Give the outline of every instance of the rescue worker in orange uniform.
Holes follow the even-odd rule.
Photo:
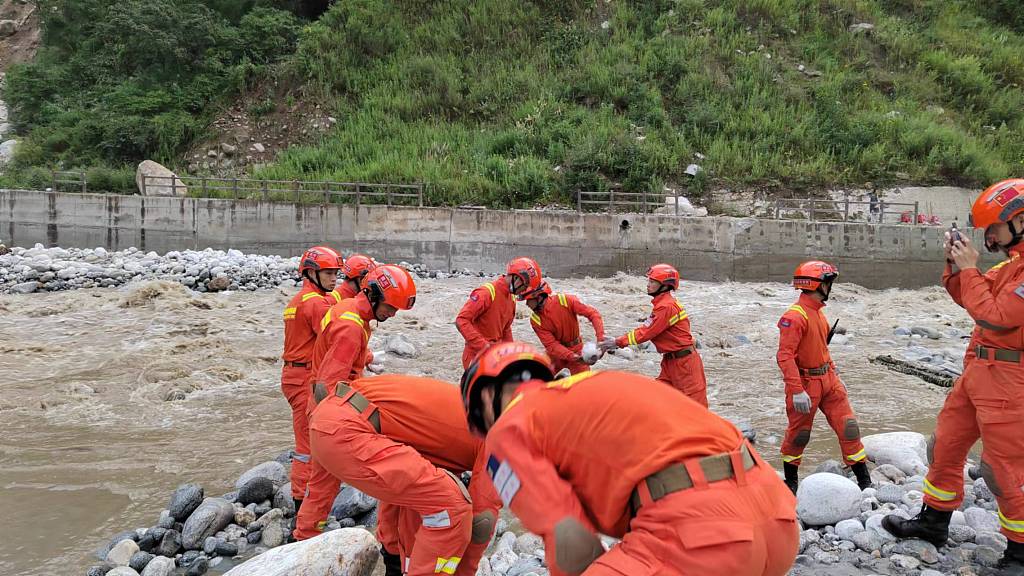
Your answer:
[[[771,467],[763,461],[734,426],[678,392],[653,379],[633,373],[590,371],[553,381],[551,360],[526,343],[513,342],[494,345],[475,359],[462,377],[462,396],[471,431],[486,435],[489,473],[502,500],[530,531],[542,536],[551,575],[621,576],[722,575],[785,575],[796,557],[799,539],[794,498]],[[597,533],[623,538],[622,543],[605,552]]]
[[[686,310],[670,293],[679,288],[680,274],[675,268],[667,264],[657,264],[648,269],[646,275],[648,280],[647,293],[652,297],[653,311],[643,325],[616,339],[608,338],[600,342],[600,348],[603,352],[651,341],[658,352],[662,354],[661,370],[657,379],[679,390],[703,406],[708,407],[706,390],[707,386],[703,363],[690,331],[690,323]]]
[[[539,287],[542,280],[541,268],[533,259],[522,257],[513,260],[508,264],[506,274],[498,280],[484,284],[473,291],[457,316],[456,321],[457,328],[466,341],[462,361],[464,369],[477,354],[488,346],[497,342],[512,340],[511,326],[515,315],[516,306],[514,297],[534,290]]]
[[[312,369],[313,349],[323,316],[336,301],[334,290],[338,273],[343,264],[341,256],[330,247],[316,246],[307,250],[300,259],[299,274],[303,280],[301,289],[289,302],[284,311],[284,345],[281,390],[291,406],[295,445],[291,468],[291,494],[297,510],[301,507],[310,470],[310,456],[307,411],[313,374]]]
[[[541,287],[518,298],[525,300],[532,313],[531,318],[531,326],[554,364],[556,373],[566,368],[573,374],[589,370],[590,366],[582,357],[583,342],[581,338],[578,316],[585,316],[592,323],[598,343],[605,338],[603,319],[597,310],[583,303],[577,296],[569,294],[554,294],[548,282],[542,282]]]
[[[362,377],[371,334],[370,321],[383,322],[392,317],[400,310],[410,310],[415,302],[416,292],[415,282],[409,272],[399,266],[383,265],[375,268],[365,276],[362,292],[333,306],[321,321],[321,334],[317,339],[313,354],[314,382],[308,408],[310,413],[320,401],[334,394],[335,385],[340,381],[352,381]],[[298,540],[309,538],[321,533],[339,488],[339,480],[328,472],[313,456],[303,508],[297,513],[294,537]]]
[[[387,375],[337,383],[336,393],[319,403],[311,418],[311,442],[315,461],[321,463],[331,474],[380,501],[389,522],[381,525],[390,532],[381,536],[387,576],[400,576],[404,572],[411,576],[439,574],[473,576],[496,527],[500,501],[487,474],[483,442],[468,431],[458,389],[450,383],[427,378],[399,375]],[[468,491],[456,475],[472,470]]]
[[[846,388],[839,378],[828,349],[831,333],[829,324],[822,310],[829,296],[838,272],[834,266],[820,261],[810,261],[798,265],[794,273],[793,286],[802,291],[797,302],[791,306],[778,322],[780,333],[777,361],[784,378],[788,426],[781,448],[786,485],[795,493],[798,486],[798,472],[804,450],[809,441],[816,411],[820,409],[839,439],[845,462],[854,472],[861,490],[871,486],[864,447],[860,439],[859,426],[849,401]]]
[[[910,520],[888,515],[883,521],[884,528],[898,537],[917,537],[942,546],[946,541],[952,512],[959,508],[963,500],[963,468],[969,451],[980,437],[983,445],[980,468],[987,485],[996,498],[1001,532],[1008,538],[1008,545],[996,570],[999,574],[1024,575],[1024,458],[1024,436],[1020,432],[1020,424],[1024,419],[1024,261],[1024,242],[1024,178],[1000,181],[983,191],[973,204],[971,214],[974,227],[984,229],[986,249],[1005,252],[1010,258],[986,277],[977,268],[978,253],[970,239],[957,233],[947,238],[948,273],[958,276],[959,294],[954,296],[976,323],[971,354],[966,358],[963,374],[955,383],[938,416],[935,432],[929,444],[930,467],[924,483],[924,506],[919,514]]]
[[[378,266],[376,262],[367,256],[360,254],[352,254],[346,259],[339,275],[343,277],[337,288],[338,301],[354,297],[361,292],[363,278],[372,270]]]

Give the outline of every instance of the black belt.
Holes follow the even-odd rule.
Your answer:
[[[664,353],[663,357],[667,359],[671,359],[682,358],[687,356],[694,352],[694,348],[691,346],[676,351]]]
[[[821,376],[827,374],[831,368],[830,364],[824,364],[821,366],[816,368],[812,368],[808,369],[800,368],[800,374],[806,376]]]
[[[311,363],[305,362],[296,362],[284,360],[284,365],[287,366],[303,368],[309,367]]]
[[[685,465],[680,463],[670,465],[664,469],[645,478],[641,483],[646,483],[652,501],[657,501],[670,494],[692,488],[694,483]],[[712,483],[736,477],[731,453],[723,453],[717,455],[702,457],[698,461],[707,482]],[[744,470],[750,470],[756,463],[745,442],[739,450]],[[634,514],[642,505],[642,501],[638,487],[631,494],[630,503]]]
[[[363,415],[378,434],[381,434],[380,412],[375,406],[367,416],[366,412],[372,405],[370,401],[359,392],[354,390],[343,382],[338,382],[336,390],[336,396],[343,399],[358,412]]]
[[[1018,350],[1014,350],[986,347],[979,345],[975,347],[976,357],[983,360],[987,360],[991,359],[997,361],[1012,363],[1021,363],[1022,352]]]

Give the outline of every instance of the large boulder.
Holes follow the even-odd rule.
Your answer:
[[[206,538],[215,534],[230,524],[234,518],[235,510],[232,504],[221,498],[206,498],[200,505],[189,517],[182,530],[182,546],[187,550],[201,550]]]
[[[862,438],[868,458],[879,465],[886,464],[892,464],[908,475],[927,474],[927,440],[922,434],[914,432],[891,432],[866,436]]]
[[[0,167],[2,167],[8,163],[13,159],[15,150],[17,146],[17,140],[12,139],[0,143]]]
[[[797,512],[799,517],[806,525],[815,526],[828,525],[859,516],[862,497],[861,491],[855,483],[845,477],[829,473],[817,473],[809,476],[800,483],[797,493]]]
[[[0,20],[0,38],[5,38],[9,36],[13,35],[17,32],[18,28],[18,23],[13,20],[8,20]]]
[[[288,576],[298,574],[305,574],[321,576],[371,576],[380,557],[377,540],[368,532],[358,528],[345,528],[324,533],[314,538],[272,549],[230,570],[224,576]]]
[[[150,160],[145,160],[138,165],[136,176],[137,187],[141,194],[148,196],[172,196],[183,197],[187,196],[188,191],[183,181],[172,171],[158,163]]]

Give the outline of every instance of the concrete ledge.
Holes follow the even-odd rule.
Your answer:
[[[788,281],[797,263],[814,257],[838,263],[844,280],[875,288],[937,285],[943,264],[943,228],[717,217],[696,218],[634,214],[580,214],[573,212],[466,210],[443,208],[292,204],[261,201],[102,195],[0,190],[0,238],[9,245],[124,248],[132,246],[149,251],[215,248],[296,256],[315,243],[332,245],[347,253],[361,251],[384,261],[415,261],[438,269],[468,269],[501,272],[508,259],[525,254],[539,259],[546,273],[556,276],[607,276],[619,271],[642,272],[652,263],[664,261],[679,267],[684,278],[697,280]]]

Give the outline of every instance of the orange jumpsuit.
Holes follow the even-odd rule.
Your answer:
[[[590,564],[585,576],[633,576],[713,574],[736,576],[785,574],[795,559],[799,540],[794,496],[733,425],[678,392],[645,376],[621,372],[587,372],[549,383],[533,381],[524,384],[487,435],[488,470],[502,499],[528,530],[543,537],[551,576],[580,573],[580,569],[558,564],[570,549],[556,527],[573,518],[587,530],[621,538],[623,542]],[[650,476],[678,464],[686,465],[694,484],[652,501]],[[745,447],[753,457],[753,466],[732,466],[740,472],[709,484],[697,459],[724,454],[734,463],[742,462],[739,451]]]
[[[938,510],[956,510],[963,500],[963,467],[969,450],[980,437],[983,444],[980,468],[987,484],[997,499],[1001,532],[1010,540],[1024,543],[1024,460],[1024,439],[1019,430],[1024,414],[1024,368],[1021,363],[1024,347],[1024,259],[1020,259],[1024,246],[1016,246],[1011,251],[1011,259],[983,275],[975,268],[960,271],[956,282],[946,282],[955,299],[977,323],[971,343],[972,350],[966,359],[963,375],[956,381],[939,414],[930,449],[930,468],[924,484],[924,503]]]
[[[388,518],[386,533],[379,536],[386,549],[396,545],[408,575],[449,574],[473,576],[482,555],[494,532],[500,501],[485,470],[486,461],[483,442],[469,433],[458,387],[440,380],[400,375],[387,375],[350,382],[352,388],[342,395],[332,395],[318,405],[311,418],[311,442],[315,460],[349,484],[381,501],[381,519]],[[474,473],[467,492],[455,475],[470,470]],[[362,399],[362,411],[349,402],[357,393]]]
[[[580,359],[583,344],[580,335],[578,316],[585,316],[594,327],[597,341],[604,340],[604,326],[602,318],[597,310],[581,302],[576,296],[568,294],[553,294],[546,299],[540,312],[531,315],[531,326],[554,363],[556,372],[566,368],[573,374],[588,370],[591,367]]]
[[[352,287],[347,281],[343,282],[339,279],[338,287],[331,293],[337,302],[354,297],[360,294],[360,290]],[[364,366],[366,366],[373,363],[374,357],[372,350],[367,349],[366,359],[364,362]]]
[[[491,344],[501,341],[512,341],[511,325],[515,315],[516,303],[508,284],[508,280],[504,276],[472,291],[468,299],[457,316],[456,325],[466,342],[462,359],[464,370],[478,353]]]
[[[321,334],[314,347],[313,360],[314,381],[318,387],[322,385],[325,397],[332,397],[338,381],[351,381],[362,377],[371,332],[370,321],[374,316],[370,303],[364,294],[353,298],[343,300],[331,308],[321,321]],[[303,504],[296,518],[295,538],[300,540],[316,536],[320,533],[339,490],[340,481],[313,456]],[[311,414],[316,406],[314,394],[309,394],[308,410]]]
[[[620,348],[629,345],[634,346],[646,341],[652,341],[658,352],[663,354],[660,373],[657,379],[674,387],[705,407],[708,406],[706,391],[707,385],[702,359],[694,345],[687,313],[681,304],[669,292],[656,295],[652,300],[654,309],[651,314],[641,327],[637,328],[618,338],[615,343]]]
[[[782,372],[785,384],[788,426],[781,448],[782,458],[785,463],[799,466],[805,448],[809,441],[816,411],[820,409],[837,435],[846,464],[854,464],[867,458],[860,437],[859,426],[849,402],[846,389],[836,373],[828,348],[827,339],[830,326],[822,311],[824,304],[802,292],[798,301],[787,310],[778,323],[780,334],[777,362]],[[808,414],[799,413],[793,406],[792,395],[805,391],[812,401]]]
[[[289,302],[284,311],[284,351],[282,357],[284,363],[281,376],[281,390],[291,406],[295,443],[294,456],[291,467],[291,492],[293,499],[299,500],[303,498],[310,471],[310,454],[307,410],[313,376],[312,361],[314,344],[320,329],[320,320],[336,301],[334,292],[326,295],[319,291],[311,281],[305,280],[301,289]]]

